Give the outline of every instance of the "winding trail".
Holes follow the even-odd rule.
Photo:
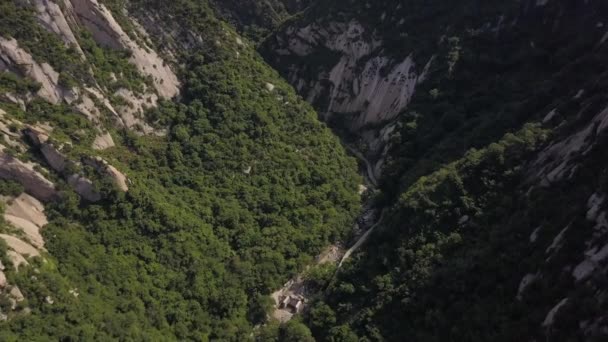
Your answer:
[[[338,265],[338,269],[340,269],[342,265],[352,254],[353,253],[365,243],[371,234],[375,229],[382,221],[385,211],[384,209],[383,209],[379,218],[375,223],[375,224],[370,227],[357,241],[356,243],[347,250],[341,259]]]
[[[306,287],[306,280],[302,275],[305,273],[301,273],[289,281],[271,295],[275,303],[274,309],[272,313],[273,317],[281,322],[287,322],[296,314],[288,308],[281,307],[280,301],[287,296],[291,296],[306,303],[308,295]],[[385,211],[383,208],[378,218],[357,240],[342,256],[336,255],[335,259],[328,261],[338,265],[333,277],[337,274],[344,262],[348,260],[354,252],[356,252],[369,238],[373,232],[379,225],[382,222]],[[371,189],[376,189],[378,185],[374,172],[372,164],[363,154],[347,144],[343,144],[347,150],[366,165],[365,179]],[[366,202],[362,204],[362,211],[359,217],[365,219],[370,211],[377,211],[372,208],[373,199],[368,198]],[[317,264],[325,263],[324,258],[317,259]],[[353,229],[359,229],[356,222]],[[339,250],[339,247],[334,245],[333,248]]]
[[[357,150],[346,144],[344,144],[344,145],[349,152],[350,152],[357,158],[365,163],[367,171],[366,174],[366,178],[372,186],[377,187],[378,185],[377,179],[376,179],[372,164],[362,153]]]
[[[344,262],[350,258],[350,256],[366,242],[375,229],[382,221],[385,212],[384,208],[381,212],[380,216],[372,226],[357,240],[355,244],[350,247],[345,253],[341,259],[339,263],[336,271],[340,269]],[[372,187],[375,188],[379,185],[375,176],[373,167],[371,163],[361,152],[346,144],[343,145],[357,158],[365,163],[367,171],[366,178],[369,182]]]

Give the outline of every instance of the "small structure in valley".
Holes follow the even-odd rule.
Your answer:
[[[281,296],[279,299],[280,303],[279,308],[288,310],[292,313],[295,314],[300,313],[304,305],[304,299],[302,296],[298,295],[287,295],[285,296]]]

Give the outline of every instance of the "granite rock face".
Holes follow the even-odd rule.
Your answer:
[[[47,202],[57,198],[58,194],[53,183],[46,178],[34,168],[34,164],[23,162],[5,152],[0,150],[0,178],[16,181],[21,184],[30,195],[43,202]]]

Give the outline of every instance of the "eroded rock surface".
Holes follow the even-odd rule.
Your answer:
[[[87,158],[84,160],[85,164],[89,165],[96,169],[98,172],[111,178],[116,185],[120,190],[124,192],[128,191],[127,178],[124,174],[119,171],[113,166],[106,161],[99,157],[93,158]]]
[[[109,148],[116,146],[115,145],[114,141],[110,133],[106,132],[97,136],[94,141],[92,147],[96,150],[103,150]]]
[[[92,181],[85,177],[77,174],[72,175],[68,176],[67,181],[69,185],[73,188],[75,192],[81,196],[86,200],[92,202],[96,202],[102,199],[101,195],[96,190],[94,185]]]
[[[23,0],[23,2],[27,3],[35,8],[37,15],[37,17],[41,25],[47,30],[58,35],[66,45],[75,48],[84,58],[84,54],[60,6],[55,1],[43,0]],[[68,9],[71,7],[71,3],[67,1],[60,1],[61,5]]]
[[[102,4],[98,3],[97,0],[71,0],[74,12],[81,24],[87,28],[92,34],[94,39],[100,44],[113,49],[131,51],[132,54],[131,61],[138,69],[142,74],[152,76],[155,88],[161,97],[166,98],[171,98],[179,94],[179,81],[169,65],[157,54],[155,50],[147,46],[140,46],[138,43],[144,39],[141,39],[137,42],[130,37],[117,22],[110,11]]]
[[[273,64],[278,65],[287,73],[287,78],[309,102],[313,103],[329,120],[334,115],[343,115],[345,118],[335,118],[354,131],[358,130],[368,124],[390,121],[406,108],[415,90],[417,83],[424,78],[423,71],[419,76],[415,69],[415,63],[411,55],[400,59],[383,55],[377,51],[384,42],[355,20],[348,22],[332,22],[322,25],[315,23],[302,27],[289,27],[284,34],[278,35],[267,46],[273,50]],[[320,56],[325,55],[326,64],[319,66],[316,75],[300,65],[298,61]]]
[[[18,43],[15,39],[9,39],[0,37],[0,71],[8,71],[13,72],[21,76],[40,83],[41,87],[37,94],[42,98],[53,104],[59,103],[66,95],[66,91],[59,86],[59,74],[49,64],[45,63],[40,64],[34,60],[32,56],[20,47]]]
[[[23,162],[5,152],[0,149],[0,178],[16,181],[24,187],[27,193],[44,202],[50,201],[57,198],[58,194],[53,183],[48,180],[41,174],[34,169],[34,164]]]
[[[44,240],[40,232],[41,228],[48,223],[42,203],[27,194],[24,193],[14,199],[9,201],[4,214],[5,221],[22,231],[29,243],[38,249],[44,249]]]

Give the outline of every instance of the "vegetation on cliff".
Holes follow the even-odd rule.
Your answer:
[[[190,30],[218,42],[196,51],[185,51],[179,57],[183,87],[181,100],[162,101],[157,108],[146,113],[147,121],[159,129],[166,129],[166,136],[137,135],[128,130],[110,126],[118,146],[97,152],[129,176],[129,191],[125,194],[101,179],[96,186],[105,199],[94,204],[83,201],[59,179],[63,199],[46,207],[51,222],[43,230],[48,252],[47,263],[35,262],[11,276],[29,301],[21,304],[32,312],[28,315],[18,315],[0,324],[0,339],[5,341],[49,339],[68,340],[249,340],[253,325],[265,322],[270,292],[299,270],[332,241],[345,237],[358,209],[358,178],[354,159],[347,157],[337,138],[316,118],[315,112],[250,48],[236,42],[237,33],[218,20],[204,2],[177,1],[171,4],[161,3],[165,14],[187,19]],[[95,136],[92,126],[62,105],[46,105],[37,100],[26,105],[25,111],[5,104],[8,114],[29,122],[44,121],[60,130],[76,151],[91,153],[87,136]],[[102,81],[123,60],[120,53],[97,45],[82,34],[79,38],[92,73]],[[36,57],[62,70],[61,58],[37,49]],[[6,76],[2,81],[14,91],[32,87]],[[86,76],[65,69],[78,84],[88,84]],[[11,21],[20,22],[25,9],[7,12]],[[78,62],[65,59],[66,67],[80,67]],[[119,72],[124,82],[130,82],[129,72]],[[13,186],[8,182],[3,192],[13,193]],[[31,37],[19,36],[25,47]],[[39,27],[32,20],[21,26]],[[12,36],[17,32],[6,29],[2,34]],[[43,300],[48,296],[54,297],[54,303]],[[26,157],[39,160],[35,152]],[[149,11],[162,10],[151,5]]]

